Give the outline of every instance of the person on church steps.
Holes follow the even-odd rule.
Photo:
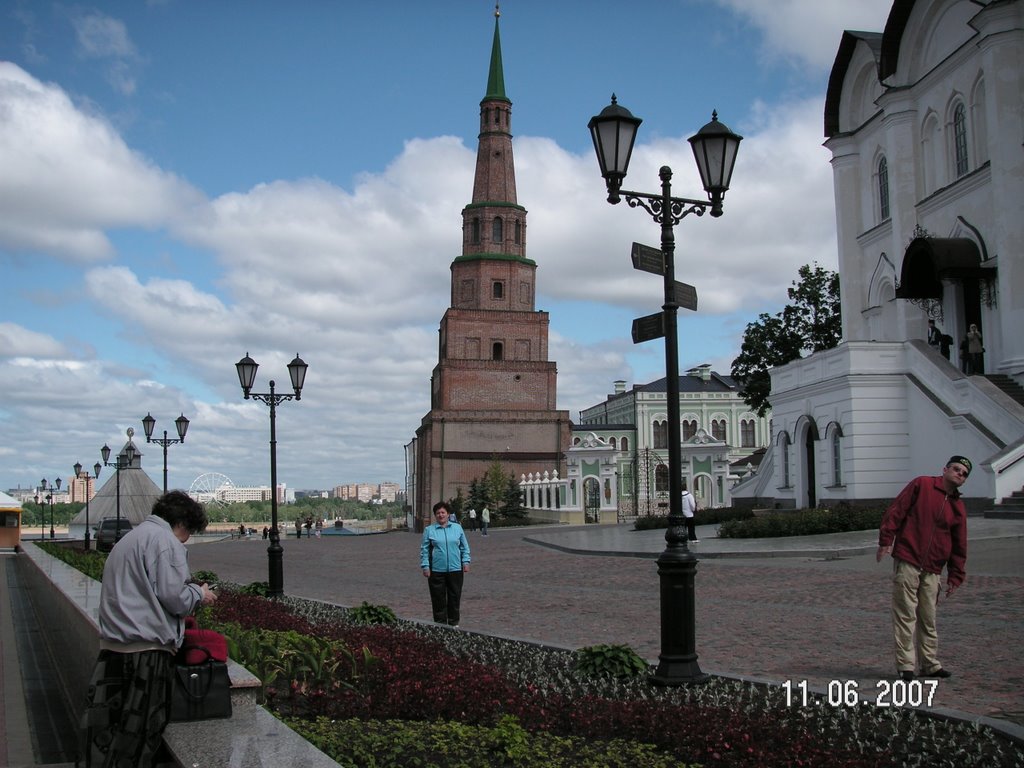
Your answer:
[[[439,502],[432,507],[436,522],[426,527],[421,541],[420,564],[423,575],[427,578],[432,607],[433,618],[435,622],[455,627],[460,624],[460,604],[465,572],[469,571],[471,559],[469,545],[463,529],[458,523],[449,519],[449,511],[446,502]]]
[[[954,455],[949,459],[940,476],[920,476],[910,482],[885,512],[880,529],[876,561],[880,562],[887,553],[893,557],[892,616],[897,674],[904,681],[913,681],[915,674],[933,678],[948,678],[951,674],[939,663],[936,611],[940,593],[942,569],[947,569],[946,598],[950,597],[964,581],[967,552],[967,515],[959,490],[972,470],[972,462],[964,456]]]

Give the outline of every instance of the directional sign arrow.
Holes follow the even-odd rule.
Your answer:
[[[632,335],[633,343],[636,344],[662,337],[665,335],[663,316],[662,311],[651,315],[635,319],[632,324]]]
[[[696,287],[682,282],[676,281],[674,285],[676,300],[679,307],[695,311],[697,310],[697,296]]]
[[[630,254],[633,267],[638,270],[662,276],[665,274],[664,260],[662,252],[659,248],[655,248],[634,242]]]

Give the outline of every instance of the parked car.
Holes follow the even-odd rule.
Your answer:
[[[105,552],[109,552],[117,541],[125,535],[133,527],[130,521],[126,518],[104,518],[96,529],[95,537],[96,547],[98,551]]]

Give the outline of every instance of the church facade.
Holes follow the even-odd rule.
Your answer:
[[[773,443],[758,474],[733,488],[733,495],[755,505],[785,507],[890,500],[914,475],[937,474],[951,453],[971,456],[976,467],[964,490],[971,508],[986,508],[1024,486],[1024,408],[1017,385],[1024,384],[1024,156],[1024,3],[1019,0],[894,0],[884,31],[843,33],[826,94],[824,130],[834,176],[844,341],[837,347],[772,370]],[[925,342],[929,319],[952,340],[948,353]],[[968,334],[979,334],[973,350]]]

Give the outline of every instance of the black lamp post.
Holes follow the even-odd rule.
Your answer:
[[[94,466],[94,476],[90,476],[87,471],[83,478],[82,473],[82,466],[80,462],[76,462],[73,466],[76,479],[85,479],[86,515],[85,535],[84,539],[86,552],[90,549],[90,502],[91,498],[90,487],[93,481],[99,477],[102,467],[98,461]]]
[[[48,485],[48,481],[44,478],[41,482],[41,487],[43,491],[48,491],[44,499],[48,503],[50,511],[50,539],[55,539],[55,534],[53,514],[53,491],[60,489],[62,481],[59,477],[55,481],[54,485]]]
[[[129,427],[126,431],[128,443],[121,453],[115,457],[115,462],[109,462],[111,450],[107,444],[102,447],[101,454],[104,466],[113,466],[116,470],[116,515],[115,544],[121,539],[121,530],[120,521],[121,517],[120,508],[120,470],[130,468],[137,452],[132,441],[134,430]]]
[[[701,216],[708,210],[713,218],[722,215],[722,200],[729,187],[740,138],[717,120],[717,115],[689,139],[708,200],[698,200],[671,197],[672,170],[666,166],[660,169],[661,195],[621,190],[640,120],[618,104],[613,93],[611,104],[590,120],[588,124],[608,192],[608,203],[617,204],[624,197],[630,207],[643,207],[661,226],[661,260],[653,269],[650,264],[637,267],[664,275],[664,303],[658,330],[635,340],[640,341],[664,335],[667,385],[669,486],[669,525],[666,535],[666,549],[657,560],[660,579],[661,633],[662,652],[652,682],[665,685],[675,685],[706,680],[698,665],[695,640],[695,578],[697,559],[687,546],[682,509],[681,452],[677,320],[681,291],[690,287],[676,282],[674,262],[674,226],[691,213]],[[695,290],[687,306],[696,309]]]
[[[190,421],[182,413],[175,421],[178,438],[168,438],[168,432],[163,430],[163,438],[152,438],[156,420],[148,413],[142,421],[147,442],[160,445],[163,449],[163,493],[167,494],[168,483],[167,448],[171,445],[184,442]]]
[[[270,533],[270,544],[268,548],[268,596],[274,597],[283,595],[283,549],[280,543],[280,535],[278,525],[278,499],[276,453],[276,406],[285,401],[301,399],[301,393],[308,365],[297,355],[287,366],[294,394],[275,394],[275,381],[270,381],[270,390],[268,394],[252,393],[251,389],[254,383],[258,365],[248,354],[235,365],[244,398],[257,400],[269,406],[270,410],[270,456],[272,503],[272,523]]]

